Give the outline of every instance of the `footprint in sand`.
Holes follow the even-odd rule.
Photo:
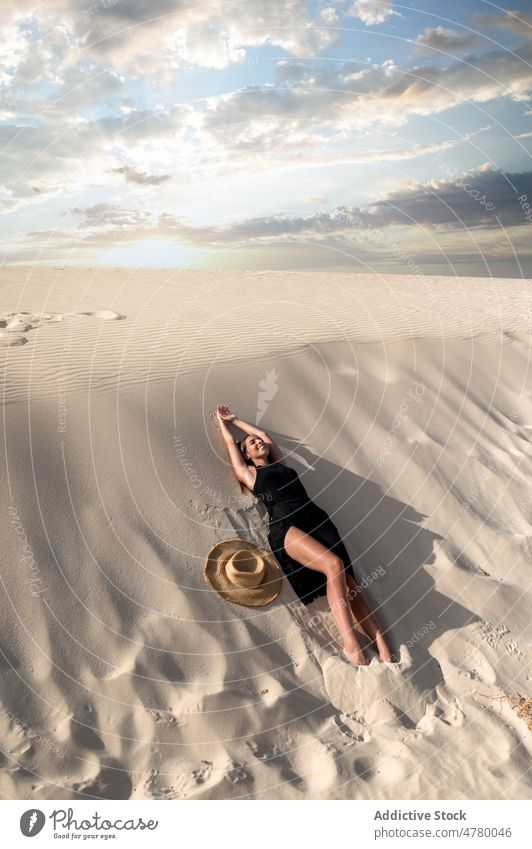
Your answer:
[[[177,775],[174,790],[175,798],[184,798],[193,797],[196,791],[201,790],[203,786],[208,784],[213,774],[214,764],[212,761],[202,760],[198,766],[190,772]]]
[[[173,800],[181,798],[177,791],[171,786],[162,785],[157,780],[150,780],[147,785],[148,792],[151,798],[161,800]]]
[[[476,645],[465,637],[449,642],[446,661],[448,665],[455,669],[459,677],[489,685],[495,684],[497,675],[493,660],[493,653],[482,650],[481,646]]]
[[[47,324],[61,322],[68,318],[82,320],[96,319],[100,321],[111,321],[124,320],[126,316],[111,310],[99,310],[93,311],[65,313],[47,312],[42,313],[25,311],[8,313],[0,316],[0,347],[10,347],[23,345],[29,340],[24,334]]]
[[[0,347],[11,347],[23,345],[29,340],[25,336],[14,333],[8,330],[4,330],[0,329]]]
[[[152,718],[155,723],[162,723],[169,726],[180,727],[184,727],[188,725],[187,720],[174,715],[172,709],[168,708],[167,710],[147,709],[147,714]]]
[[[209,778],[212,772],[214,765],[212,761],[202,760],[200,766],[194,770],[192,774],[196,784],[202,784],[206,782]]]
[[[491,622],[483,620],[481,623],[481,637],[491,648],[495,648],[500,644],[504,647],[507,653],[522,658],[526,657],[520,649],[515,639],[505,636],[511,634],[510,630],[503,624],[493,626]]]
[[[293,770],[287,756],[278,752],[276,745],[273,749],[268,744],[261,742],[248,741],[247,745],[256,759],[265,763],[271,768],[275,770],[279,770],[280,776],[283,782],[290,783],[297,787],[302,786],[303,778]]]
[[[461,727],[464,723],[466,716],[462,707],[462,702],[454,696],[453,696],[450,702],[443,693],[439,696],[441,704],[433,704],[428,706],[425,715],[417,724],[416,729],[423,734],[434,736],[439,732],[440,724],[455,727]]]
[[[452,696],[451,700],[449,701],[445,711],[442,711],[439,717],[442,722],[450,726],[456,727],[460,727],[464,724],[465,716],[464,710],[462,708],[462,701],[455,696]],[[442,700],[444,697],[442,694]]]
[[[168,784],[164,782],[159,770],[152,769],[150,776],[145,785],[145,790],[148,797],[161,800],[184,799],[197,797],[206,789],[210,790],[223,779],[227,780],[234,785],[253,781],[253,777],[244,764],[231,761],[223,774],[221,769],[215,769],[215,764],[208,760],[201,760],[196,768],[183,772],[183,763],[177,764],[170,770],[166,767],[166,777],[172,776],[173,782]]]
[[[375,658],[366,666],[355,666],[338,656],[332,656],[327,659],[323,667],[324,683],[332,705],[340,712],[346,714],[355,712],[371,725],[396,724],[412,729],[424,714],[427,704],[435,700],[434,688],[435,670],[431,670],[426,663],[424,676],[414,675],[413,660],[407,647],[404,643],[400,648],[400,663],[381,663]]]
[[[26,321],[21,315],[16,315],[10,318],[0,320],[0,329],[11,332],[16,331],[23,333],[31,329],[32,325]]]
[[[346,745],[352,746],[356,742],[369,741],[370,735],[366,728],[362,717],[358,718],[352,714],[344,714],[340,713],[333,717],[333,722],[337,729],[346,739]]]
[[[61,313],[36,313],[27,312],[12,312],[5,315],[0,315],[0,328],[8,332],[25,332],[33,329],[41,324],[53,321],[62,321],[65,316]]]
[[[89,318],[95,318],[106,321],[112,320],[114,321],[118,320],[122,320],[126,318],[126,316],[115,312],[110,310],[102,310],[98,311],[94,311],[75,313],[70,313],[69,315],[81,316],[85,316]]]
[[[230,784],[234,785],[253,782],[254,779],[252,774],[245,764],[239,763],[232,760],[224,775],[224,780],[228,781]]]
[[[177,789],[171,784],[165,784],[160,776],[160,770],[154,769],[150,770],[150,775],[145,784],[145,795],[150,798],[161,800],[172,800],[181,798],[181,795]]]

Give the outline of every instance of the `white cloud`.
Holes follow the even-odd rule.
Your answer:
[[[303,0],[250,0],[228,4],[219,0],[203,5],[170,0],[98,0],[92,4],[84,0],[50,0],[37,4],[28,0],[4,0],[2,11],[4,17],[3,50],[20,64],[29,47],[16,24],[30,15],[39,36],[31,46],[34,52],[46,49],[45,45],[53,40],[55,31],[58,27],[71,36],[77,57],[109,62],[121,72],[171,74],[175,68],[184,63],[210,68],[223,68],[242,61],[246,55],[246,48],[270,44],[278,46],[295,56],[312,56],[338,39],[338,32],[323,25],[335,21],[332,11],[318,16],[317,27]]]
[[[296,62],[277,65],[284,85],[250,86],[208,99],[203,106],[180,103],[169,109],[138,109],[131,105],[120,115],[124,78],[114,67],[104,68],[88,63],[63,69],[55,95],[32,104],[39,117],[37,126],[1,127],[0,137],[7,145],[0,167],[0,181],[13,192],[12,205],[22,197],[35,202],[34,185],[39,186],[41,195],[62,191],[64,186],[109,185],[109,170],[126,165],[151,174],[180,175],[189,182],[191,173],[215,180],[250,167],[266,168],[281,164],[310,165],[405,159],[448,148],[458,142],[450,140],[410,148],[369,149],[347,147],[352,131],[404,125],[411,115],[430,115],[468,101],[482,103],[499,96],[524,99],[532,93],[532,44],[513,51],[493,51],[466,64],[458,60],[444,68],[432,66],[421,69],[400,68],[390,61],[367,68],[355,62],[315,64]],[[19,108],[31,116],[31,102],[26,101]],[[117,108],[114,115],[105,110],[106,105]],[[10,104],[0,103],[8,113]],[[86,164],[91,161],[90,178]]]
[[[105,2],[91,6],[84,0],[54,0],[34,6],[24,0],[17,6],[6,0],[3,26],[9,28],[4,47],[11,57],[8,74],[11,83],[0,98],[0,112],[14,123],[0,127],[0,143],[4,151],[0,167],[3,209],[14,209],[22,204],[35,206],[56,195],[99,187],[106,191],[116,186],[137,198],[157,194],[163,206],[165,183],[186,189],[178,196],[186,204],[194,178],[215,187],[251,169],[314,167],[405,160],[449,150],[462,142],[463,138],[391,147],[352,140],[356,131],[405,125],[412,115],[432,115],[461,103],[483,103],[500,96],[523,101],[532,95],[532,44],[523,45],[513,52],[497,50],[443,67],[401,68],[391,59],[368,67],[359,62],[314,61],[315,53],[330,39],[335,39],[336,8],[321,5],[314,24],[301,0],[253,0],[224,7],[221,2],[195,7],[170,0]],[[182,61],[217,68],[242,60],[247,50],[268,43],[282,47],[296,58],[277,62],[277,79],[269,84],[244,87],[191,104],[177,102],[169,108],[139,105],[145,81],[153,81],[153,74],[131,78],[125,71],[144,63],[149,71],[164,65],[163,80]],[[54,90],[51,95],[32,100],[31,81],[41,70]],[[391,16],[392,4],[364,4],[363,14]],[[437,28],[425,31],[428,41],[451,37],[453,31]],[[21,30],[16,17],[17,7],[27,23]],[[128,97],[128,83],[138,87],[135,97]],[[279,222],[268,219],[274,231]],[[301,197],[313,190],[304,186]]]
[[[393,4],[392,0],[355,0],[351,8],[347,11],[347,15],[358,18],[367,26],[377,25],[383,23],[390,17],[398,13],[393,8]]]
[[[0,27],[0,83],[5,86],[10,83],[13,75],[17,69],[25,60],[28,56],[31,44],[31,38],[16,25],[4,25]]]
[[[389,61],[367,68],[355,62],[331,63],[321,66],[283,63],[278,67],[283,85],[249,86],[210,100],[202,117],[202,131],[222,148],[243,154],[253,151],[258,155],[290,148],[294,152],[300,144],[333,144],[331,130],[341,134],[353,129],[366,129],[377,126],[402,126],[414,115],[431,115],[464,103],[483,103],[503,95],[516,101],[529,97],[532,92],[532,45],[526,44],[512,52],[497,50],[478,57],[469,57],[468,64],[457,60],[446,67],[402,68]]]

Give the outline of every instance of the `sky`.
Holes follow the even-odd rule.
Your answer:
[[[0,263],[5,264],[330,271],[532,278],[532,0],[505,7],[483,0],[396,2],[389,0],[351,0],[330,3],[293,0],[227,0],[193,4],[176,0],[47,0],[41,3],[3,0],[0,28]]]

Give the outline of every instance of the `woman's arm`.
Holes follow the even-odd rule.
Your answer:
[[[227,405],[218,405],[216,415],[219,421],[224,421],[233,424],[238,427],[247,434],[263,437],[266,433],[262,430],[242,420],[238,419],[236,415],[231,411]]]
[[[237,471],[237,467],[234,462],[231,450],[231,442],[235,447],[235,443],[228,427],[229,423],[235,425],[248,434],[259,436],[270,446],[270,460],[275,462],[283,460],[284,452],[266,432],[237,418],[226,405],[219,405],[217,409],[216,417],[220,423],[225,440],[225,433],[229,435],[229,442],[226,440],[235,471],[239,480],[251,488],[253,481],[251,481],[251,487],[248,481],[249,475],[249,468],[242,456],[237,444],[236,449],[239,453],[242,462],[247,473],[245,476],[247,480],[242,480]],[[225,425],[225,432],[222,427]]]
[[[270,447],[269,457],[271,461],[276,462],[281,461],[284,456],[282,449],[277,444],[269,435],[266,431],[257,428],[235,417],[232,421],[232,423],[249,434],[260,436]]]
[[[250,488],[254,485],[251,474],[238,445],[233,436],[229,428],[228,422],[223,419],[218,417],[223,438],[227,446],[231,462],[236,476],[239,481]]]
[[[264,431],[235,417],[232,421],[233,424],[238,427],[245,432],[245,433],[263,437],[266,433]]]

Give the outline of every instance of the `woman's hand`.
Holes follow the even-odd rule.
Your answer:
[[[216,409],[216,413],[218,418],[223,421],[230,422],[234,421],[236,419],[236,415],[232,413],[227,405],[218,405]]]

